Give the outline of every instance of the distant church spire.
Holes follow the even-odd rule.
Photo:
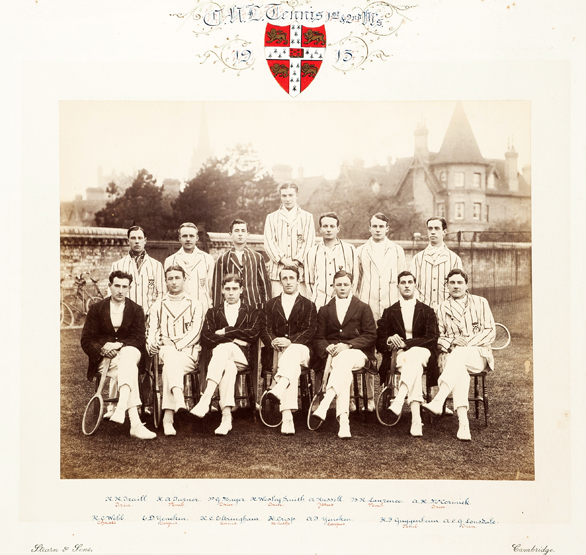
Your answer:
[[[203,164],[214,154],[210,146],[210,145],[205,108],[205,103],[202,103],[201,114],[199,129],[199,134],[198,145],[193,150],[190,167],[188,174],[188,181],[195,177]]]

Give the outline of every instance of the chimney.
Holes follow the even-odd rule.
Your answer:
[[[518,154],[515,150],[512,144],[505,154],[505,180],[508,185],[510,191],[517,192],[519,188],[517,165]]]
[[[526,182],[530,185],[531,185],[531,165],[527,164],[523,166],[522,171],[523,176]]]
[[[429,162],[429,153],[427,145],[428,131],[424,123],[418,123],[415,131],[414,132],[414,155],[419,158],[424,162]]]

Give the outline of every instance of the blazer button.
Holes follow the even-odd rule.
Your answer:
[[[342,331],[344,330],[340,329],[340,333],[344,332]]]

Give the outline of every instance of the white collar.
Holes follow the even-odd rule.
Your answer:
[[[401,308],[410,308],[414,307],[416,303],[416,299],[414,295],[411,299],[407,300],[402,297],[399,300]]]

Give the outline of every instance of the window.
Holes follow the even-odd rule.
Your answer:
[[[495,188],[495,178],[494,173],[490,173],[487,180],[487,187],[490,188]]]
[[[455,219],[458,220],[463,220],[464,218],[464,206],[465,206],[463,202],[458,202],[456,203],[455,204]]]
[[[474,173],[473,176],[473,187],[476,188],[481,188],[481,173]]]
[[[381,187],[379,183],[376,180],[372,182],[371,187],[372,190],[375,195],[378,195],[380,191]]]
[[[464,187],[464,172],[456,172],[455,175],[455,187],[462,188]]]
[[[487,204],[486,209],[486,222],[489,222],[489,207]]]
[[[438,217],[443,218],[445,218],[445,203],[442,202],[437,204],[437,213]]]
[[[473,219],[475,220],[479,220],[481,219],[481,215],[482,205],[481,203],[474,203],[473,206]]]
[[[440,173],[440,181],[443,183],[447,182],[447,172],[444,170],[443,169]]]

